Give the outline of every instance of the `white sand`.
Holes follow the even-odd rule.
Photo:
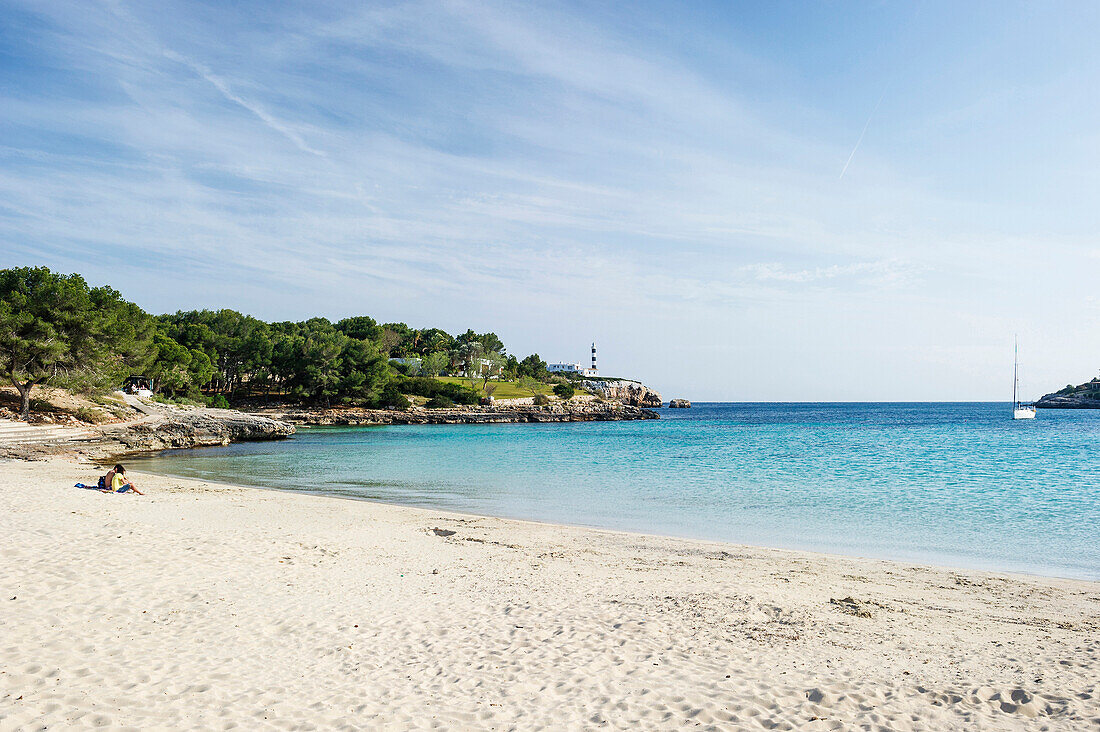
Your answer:
[[[1100,584],[970,572],[484,518],[163,478],[139,478],[148,496],[105,495],[70,487],[94,479],[95,470],[57,459],[47,463],[0,462],[0,728],[333,729],[337,728],[574,729],[604,726],[633,729],[1095,729],[1100,727]],[[829,599],[853,596],[872,617],[858,617]],[[447,539],[429,531],[436,527],[458,532]]]

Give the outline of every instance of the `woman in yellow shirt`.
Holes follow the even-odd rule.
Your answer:
[[[125,468],[120,464],[118,464],[104,476],[99,480],[99,489],[104,492],[108,492],[123,493],[131,491],[139,495],[144,495],[125,475]]]

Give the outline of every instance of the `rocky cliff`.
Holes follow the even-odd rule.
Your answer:
[[[1070,385],[1058,392],[1045,395],[1036,402],[1035,406],[1039,408],[1051,408],[1074,409],[1091,408],[1100,409],[1100,378],[1094,378],[1093,380],[1077,386]]]
[[[617,401],[625,405],[638,407],[659,408],[663,406],[663,400],[660,394],[650,389],[639,382],[624,380],[607,381],[603,380],[585,380],[581,382],[583,387],[609,401]]]

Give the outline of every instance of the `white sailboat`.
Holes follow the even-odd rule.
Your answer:
[[[1032,405],[1025,405],[1018,400],[1018,342],[1014,342],[1014,378],[1013,401],[1013,420],[1028,419],[1034,419],[1036,416],[1036,408]]]

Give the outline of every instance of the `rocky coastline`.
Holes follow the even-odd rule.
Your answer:
[[[454,424],[555,423],[660,419],[655,411],[639,405],[592,399],[556,402],[546,405],[520,404],[502,404],[429,409],[415,406],[405,410],[346,407],[321,408],[281,405],[243,410],[174,406],[126,395],[124,409],[128,413],[112,423],[89,425],[74,421],[52,422],[39,439],[34,431],[21,430],[19,442],[5,442],[0,433],[0,457],[31,459],[52,455],[73,454],[99,461],[108,461],[120,456],[165,450],[228,445],[235,442],[277,440],[292,436],[299,426],[356,426]],[[634,400],[652,404],[656,393],[644,388],[623,390]]]
[[[264,416],[223,409],[197,409],[192,411],[166,415],[163,421],[153,421],[135,424],[118,431],[104,430],[104,443],[121,447],[124,452],[137,452],[225,445],[235,442],[273,440],[289,437],[296,431],[293,425]]]
[[[628,404],[589,401],[576,403],[555,403],[548,405],[466,406],[449,408],[426,409],[413,407],[406,410],[338,407],[328,409],[272,408],[261,410],[256,413],[278,421],[300,426],[365,426],[388,425],[468,424],[525,423],[552,423],[659,419],[659,415],[650,409]]]
[[[1034,403],[1035,408],[1050,409],[1100,409],[1100,398],[1081,394],[1062,395],[1060,394],[1049,394],[1044,396]]]
[[[1076,386],[1071,385],[1057,392],[1044,395],[1035,404],[1036,408],[1051,409],[1100,409],[1100,378],[1095,378],[1090,381]]]
[[[585,379],[581,383],[582,387],[606,400],[629,406],[648,408],[661,408],[663,404],[662,395],[639,382],[622,379],[613,380]]]
[[[227,445],[234,442],[284,439],[295,433],[294,425],[263,416],[222,409],[172,407],[158,404],[146,406],[136,418],[107,424],[79,426],[73,423],[49,429],[29,427],[14,434],[15,439],[7,440],[0,439],[0,458],[33,459],[53,455],[76,455],[99,461],[108,460],[117,456],[164,450]]]

